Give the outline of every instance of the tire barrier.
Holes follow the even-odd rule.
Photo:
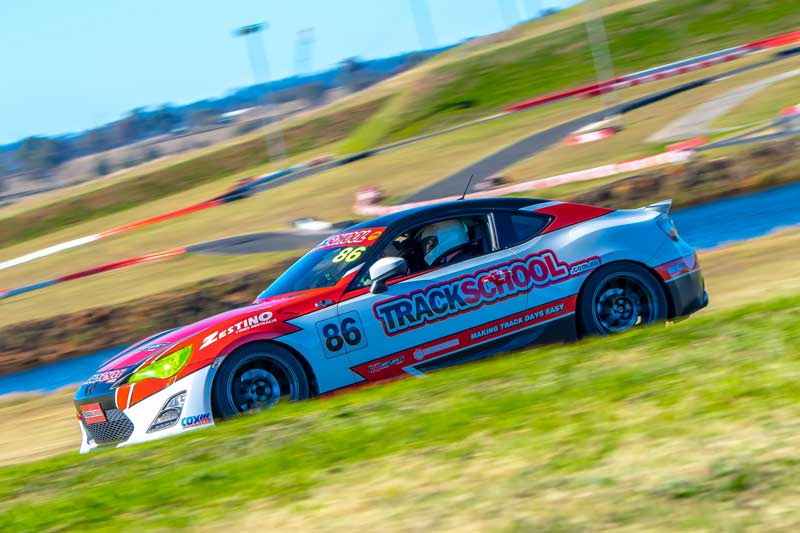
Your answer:
[[[618,133],[618,128],[610,127],[611,128],[606,128],[595,131],[572,135],[564,139],[564,143],[567,145],[576,145],[583,144],[600,140],[610,137]]]
[[[592,180],[667,164],[687,162],[693,155],[692,151],[669,151],[654,155],[549,177],[537,179],[484,191],[469,193],[470,198],[488,198],[502,196],[515,193],[547,188],[567,183],[573,183]],[[377,203],[384,196],[378,187],[369,187],[358,192],[353,209],[355,213],[364,216],[380,216],[408,209],[446,201],[458,200],[459,196],[454,196],[395,205],[381,205]]]
[[[791,117],[795,116],[800,115],[800,103],[783,109],[780,113],[780,117]]]

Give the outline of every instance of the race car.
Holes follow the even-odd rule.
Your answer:
[[[103,364],[78,390],[74,400],[82,436],[81,451],[132,444],[203,428],[240,413],[269,408],[283,401],[295,401],[408,375],[415,375],[536,343],[573,340],[582,336],[620,333],[645,324],[684,317],[707,305],[708,299],[695,251],[680,237],[669,214],[670,201],[628,211],[564,202],[519,198],[462,200],[414,208],[360,223],[327,238],[291,266],[249,305],[152,336],[127,348]]]

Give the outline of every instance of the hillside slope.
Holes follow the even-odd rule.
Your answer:
[[[485,44],[487,52],[467,54],[457,48],[431,61],[430,67],[416,71],[422,74],[405,85],[383,106],[391,112],[379,112],[359,128],[344,145],[348,150],[365,149],[381,143],[437,129],[495,112],[514,101],[595,81],[595,71],[580,5],[562,14],[572,25],[541,35],[535,29],[552,24],[546,19],[531,22],[516,29],[517,37],[501,45]],[[794,0],[661,0],[654,2],[622,5],[631,7],[622,11],[606,7],[605,25],[615,70],[619,74],[630,72],[744,43],[800,27],[800,13]]]
[[[734,524],[773,529],[800,524],[800,503],[792,481],[800,472],[797,459],[798,367],[800,328],[800,299],[796,296],[696,318],[665,328],[650,328],[619,337],[527,351],[322,401],[311,401],[232,421],[216,428],[157,443],[83,457],[70,455],[0,470],[0,530],[74,529],[87,526],[111,529],[171,528],[192,526],[254,528],[269,522],[276,530],[338,529],[356,523],[371,529],[449,528],[567,530],[618,528],[633,530],[699,530]]]

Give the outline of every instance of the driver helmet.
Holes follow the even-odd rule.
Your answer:
[[[457,220],[449,220],[431,224],[422,229],[417,239],[421,246],[426,264],[431,267],[438,260],[446,254],[456,249],[465,245],[469,242],[468,231],[464,223]]]

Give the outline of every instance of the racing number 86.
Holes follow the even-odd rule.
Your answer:
[[[341,321],[341,330],[336,323],[332,322],[325,325],[322,329],[322,333],[325,340],[325,344],[327,349],[332,352],[338,351],[343,347],[345,343],[351,346],[356,346],[361,342],[362,336],[361,331],[359,330],[355,319],[347,317]]]
[[[344,248],[331,260],[334,264],[342,261],[349,263],[358,260],[366,249],[363,245],[358,247],[348,247]]]

